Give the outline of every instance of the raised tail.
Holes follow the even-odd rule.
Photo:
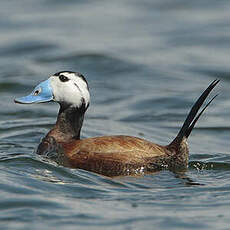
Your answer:
[[[188,138],[192,131],[194,127],[198,120],[205,110],[211,103],[215,98],[217,95],[212,98],[200,112],[201,113],[198,113],[205,100],[213,89],[219,82],[219,80],[214,80],[202,94],[195,103],[191,109],[183,125],[175,139],[172,141],[170,145],[176,142],[179,143],[185,138]]]

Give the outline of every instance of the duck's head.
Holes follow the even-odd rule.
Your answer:
[[[26,104],[41,103],[53,101],[58,102],[62,106],[69,106],[86,109],[88,108],[90,101],[90,96],[89,91],[88,84],[86,80],[82,74],[75,72],[66,71],[62,71],[54,74],[47,80],[42,82],[35,87],[31,94],[27,96],[15,99],[14,102],[22,104]]]

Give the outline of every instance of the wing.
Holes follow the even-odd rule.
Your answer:
[[[84,139],[75,141],[70,144],[65,145],[65,148],[68,152],[70,156],[80,153],[90,153],[94,155],[99,155],[105,157],[111,157],[116,158],[116,156],[127,156],[127,158],[130,161],[135,158],[144,158],[149,157],[160,156],[165,154],[165,147],[158,145],[140,138],[128,136],[124,136],[120,135],[121,136],[106,136],[91,138]]]
[[[127,136],[102,136],[104,137],[86,138],[88,139],[76,140],[67,144],[63,144],[64,151],[66,156],[69,160],[70,165],[75,168],[80,168],[111,176],[112,175],[122,175],[127,174],[127,171],[134,170],[140,168],[153,161],[157,158],[165,156],[168,153],[165,147],[155,144],[140,138]]]

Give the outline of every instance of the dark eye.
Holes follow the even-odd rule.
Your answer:
[[[63,75],[60,75],[59,77],[60,81],[65,82],[66,82],[70,79],[69,78]]]
[[[34,91],[34,96],[36,96],[40,94],[41,90],[41,88],[38,89]]]

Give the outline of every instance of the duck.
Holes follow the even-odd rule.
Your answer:
[[[88,82],[80,72],[62,71],[52,75],[46,80],[37,85],[29,95],[14,99],[15,103],[24,104],[31,104],[52,102],[57,102],[60,106],[56,122],[54,126],[41,141],[37,148],[36,153],[43,156],[52,158],[61,165],[66,167],[82,169],[110,177],[121,176],[136,175],[159,171],[163,169],[174,171],[182,170],[186,171],[188,167],[189,157],[188,139],[195,125],[200,117],[217,95],[216,95],[200,110],[209,94],[220,81],[217,79],[212,81],[193,105],[176,137],[168,144],[162,145],[138,137],[122,135],[103,136],[86,138],[81,139],[81,131],[85,114],[90,104],[90,95]]]

